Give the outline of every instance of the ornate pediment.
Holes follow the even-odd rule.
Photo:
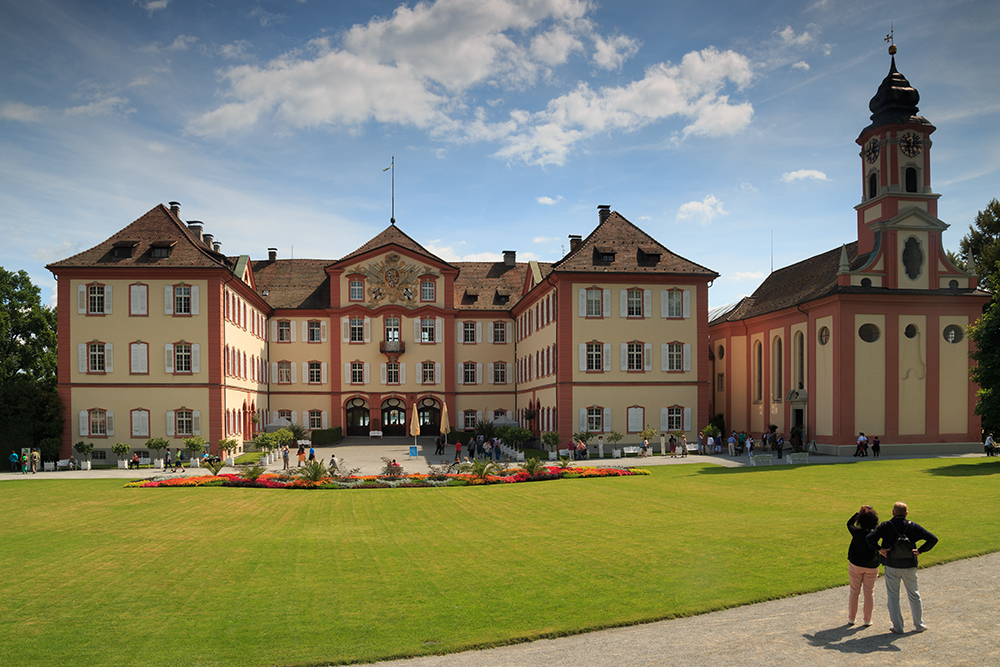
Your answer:
[[[419,277],[427,275],[438,275],[434,272],[427,270],[423,266],[407,262],[397,253],[386,254],[384,261],[372,263],[361,271],[367,276],[367,306],[374,308],[388,304],[398,304],[413,308],[419,301]]]

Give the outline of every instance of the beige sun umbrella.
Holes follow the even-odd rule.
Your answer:
[[[447,404],[444,403],[441,415],[440,424],[440,433],[443,435],[447,435],[451,429],[449,423]]]
[[[414,402],[412,409],[412,414],[410,424],[410,434],[414,436],[414,445],[417,445],[417,437],[420,433],[420,428],[417,404]]]

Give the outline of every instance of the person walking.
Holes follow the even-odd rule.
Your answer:
[[[922,632],[928,629],[922,618],[922,602],[918,588],[917,570],[919,554],[929,552],[938,542],[938,538],[918,524],[907,520],[908,508],[905,502],[896,502],[893,507],[891,520],[882,523],[866,537],[867,544],[879,552],[885,573],[887,596],[887,604],[891,622],[891,633],[903,634],[903,619],[899,601],[900,583],[906,588],[915,632]],[[924,543],[917,548],[918,540]]]
[[[669,440],[669,444],[670,454],[671,458],[676,458],[677,441],[675,436],[671,433]]]
[[[855,453],[852,455],[855,457],[862,457],[867,455],[867,444],[868,440],[863,432],[859,432],[859,436],[857,440],[857,447]]]
[[[283,466],[283,470],[288,470],[290,461],[290,452],[289,448],[286,444],[282,449]]]
[[[880,439],[878,436],[874,436],[871,446],[872,454],[873,458],[878,458],[880,455]]]
[[[682,434],[681,451],[681,457],[687,457],[688,453],[688,444],[686,434]]]
[[[30,453],[30,465],[32,474],[36,474],[38,470],[40,458],[40,453],[38,449],[33,449]]]
[[[20,458],[16,451],[11,451],[9,459],[11,466],[11,472],[14,473],[18,472],[19,467]]]
[[[848,552],[849,570],[849,582],[848,626],[855,624],[860,594],[864,589],[863,618],[863,627],[871,626],[874,604],[874,586],[878,575],[879,553],[867,543],[867,535],[878,526],[878,515],[871,506],[865,505],[848,520],[847,527],[852,537]]]
[[[302,467],[305,462],[305,449],[303,445],[299,444],[297,451],[297,467]]]
[[[736,453],[736,434],[734,430],[729,437],[727,442],[728,446],[728,453],[730,457],[735,457]]]
[[[461,460],[461,456],[462,444],[460,440],[456,440],[455,447],[455,459],[456,463]]]

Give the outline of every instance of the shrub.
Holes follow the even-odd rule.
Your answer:
[[[92,454],[94,447],[93,443],[87,443],[82,441],[78,441],[74,446],[74,450],[82,456],[88,457]]]
[[[214,460],[206,461],[205,466],[207,469],[211,471],[213,475],[217,476],[222,468],[226,465],[224,460],[220,459],[216,461]]]
[[[551,451],[556,451],[556,449],[561,442],[561,437],[559,432],[546,432],[541,434],[542,443]]]
[[[42,460],[49,461],[53,461],[58,459],[61,452],[61,439],[56,437],[44,438],[39,442],[39,447]]]
[[[291,432],[296,441],[310,439],[310,432],[303,425],[292,423],[286,429]]]
[[[239,472],[240,477],[251,482],[256,482],[259,477],[266,472],[266,468],[258,463],[245,468]]]
[[[529,476],[533,477],[543,472],[545,468],[544,465],[540,459],[536,457],[530,457],[520,466]]]
[[[342,427],[334,427],[336,428],[318,429],[312,431],[312,442],[314,446],[325,446],[335,444],[339,442],[343,439],[343,431]]]
[[[189,453],[189,458],[195,458],[196,454],[203,451],[208,443],[202,436],[193,436],[183,440],[185,446],[185,450]]]
[[[303,466],[295,469],[295,474],[298,479],[305,481],[317,483],[321,481],[329,476],[325,466],[321,460],[314,460],[307,463]]]
[[[391,478],[397,478],[403,475],[403,467],[388,457],[380,457],[383,463],[383,467],[379,476]]]
[[[112,452],[117,456],[119,460],[123,460],[127,457],[131,450],[131,447],[127,443],[119,442],[111,447]]]

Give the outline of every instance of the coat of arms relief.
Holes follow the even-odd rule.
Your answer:
[[[436,274],[419,265],[408,263],[396,253],[389,253],[383,262],[376,262],[366,267],[362,272],[368,277],[368,307],[375,308],[387,304],[400,304],[412,308],[415,301],[419,301],[419,276]]]

